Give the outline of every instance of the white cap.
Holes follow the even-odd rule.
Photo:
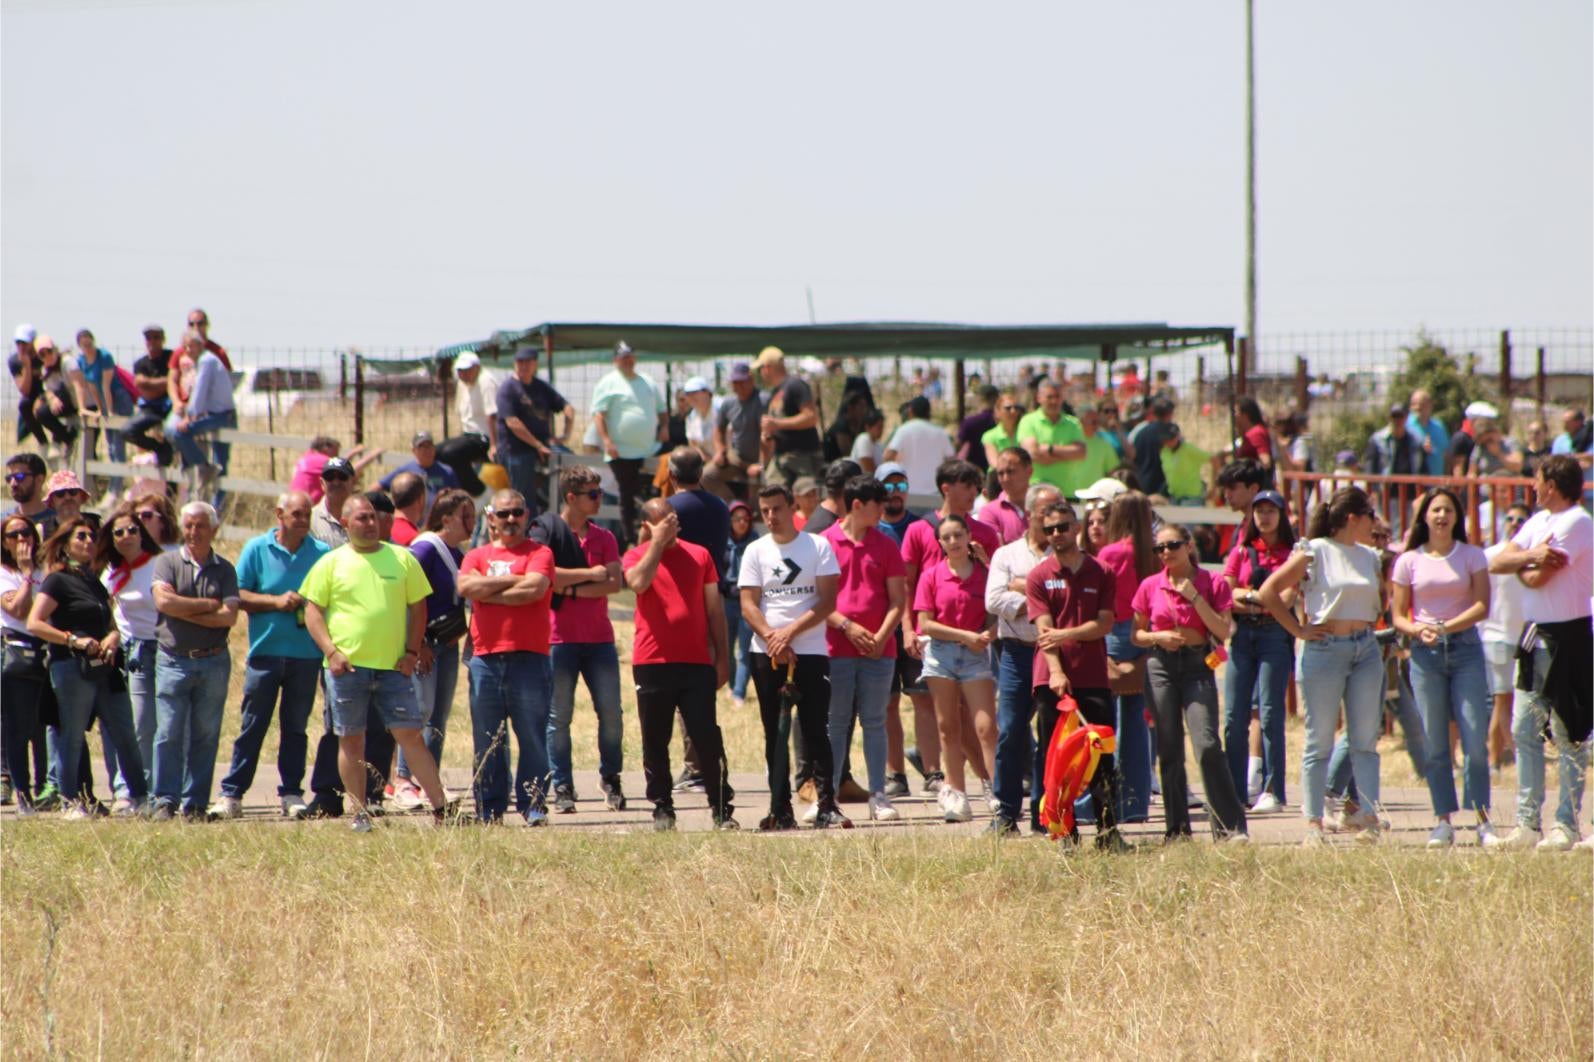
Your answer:
[[[681,394],[686,395],[695,394],[699,391],[708,391],[713,389],[708,386],[708,381],[699,376],[692,376],[687,379],[686,383],[681,385]]]
[[[23,324],[18,326],[13,339],[17,342],[33,343],[37,334],[35,327],[30,324]]]
[[[1087,487],[1079,489],[1076,496],[1082,499],[1108,502],[1130,489],[1119,480],[1108,477],[1104,477]]]
[[[877,467],[874,475],[877,481],[883,481],[891,475],[901,475],[906,478],[908,474],[904,466],[896,462],[884,462]]]
[[[1469,419],[1498,419],[1500,415],[1496,407],[1489,403],[1482,401],[1476,401],[1469,404],[1464,411],[1465,417]]]
[[[454,368],[456,372],[479,368],[481,364],[479,356],[475,352],[466,350],[455,358]]]

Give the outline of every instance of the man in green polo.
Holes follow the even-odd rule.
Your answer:
[[[1087,456],[1083,430],[1077,418],[1063,411],[1063,395],[1054,381],[1047,379],[1040,383],[1037,394],[1039,408],[1025,415],[1019,422],[1017,430],[1018,443],[1031,454],[1034,462],[1034,481],[1051,484],[1070,497],[1076,487],[1071,466]]]

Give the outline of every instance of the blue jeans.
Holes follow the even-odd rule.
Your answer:
[[[141,801],[148,793],[134,729],[130,703],[126,691],[114,688],[122,683],[109,667],[95,669],[91,676],[84,676],[77,658],[51,663],[49,670],[59,712],[59,754],[58,775],[63,797],[77,798],[67,780],[78,779],[87,755],[85,732],[91,716],[98,713],[103,741],[116,747],[121,762],[129,767],[128,784],[130,799]]]
[[[307,747],[307,727],[320,679],[322,659],[275,656],[249,656],[246,665],[240,731],[234,743],[229,771],[220,784],[221,795],[241,799],[253,783],[263,741],[277,712],[280,694],[280,723],[278,765],[280,779],[277,796],[302,795]]]
[[[885,729],[887,706],[895,664],[895,654],[879,659],[860,657],[833,657],[830,662],[830,695],[828,725],[828,737],[831,745],[833,785],[839,788],[850,748],[853,718],[857,719],[863,730],[863,748],[870,795],[884,791],[887,748]]]
[[[1294,663],[1294,640],[1279,623],[1255,624],[1237,621],[1229,647],[1230,658],[1226,667],[1224,743],[1227,760],[1238,793],[1243,797],[1248,791],[1247,767],[1250,708],[1253,703],[1259,703],[1262,730],[1264,790],[1285,803],[1285,754],[1284,739],[1287,683]]]
[[[601,777],[606,780],[617,779],[622,769],[622,717],[618,652],[612,643],[559,643],[551,646],[550,661],[552,676],[552,707],[547,726],[547,751],[554,785],[573,785],[570,731],[577,678],[583,678],[592,700],[598,724],[598,743]]]
[[[472,656],[469,666],[472,720],[476,769],[475,799],[479,818],[489,821],[503,817],[509,802],[509,736],[505,725],[513,731],[519,750],[514,780],[514,799],[518,813],[544,807],[548,769],[546,741],[552,689],[551,663],[549,656],[525,650]]]
[[[1306,737],[1302,760],[1303,810],[1307,820],[1319,820],[1323,817],[1329,766],[1342,701],[1344,705],[1351,767],[1363,806],[1376,810],[1380,793],[1378,740],[1383,720],[1384,665],[1381,651],[1370,629],[1344,637],[1330,636],[1301,644],[1297,667],[1297,682],[1304,706]]]
[[[1399,724],[1413,773],[1425,778],[1427,767],[1427,751],[1422,722],[1409,682],[1397,672],[1398,687],[1395,705],[1395,717]],[[1330,759],[1327,792],[1330,797],[1344,797],[1359,804],[1360,798],[1351,772],[1348,737],[1342,731],[1336,742]],[[1391,663],[1386,660],[1386,669]]]
[[[1449,733],[1450,721],[1457,722],[1463,754],[1464,778],[1462,807],[1488,812],[1490,801],[1487,735],[1492,709],[1481,637],[1474,627],[1427,646],[1415,641],[1411,647],[1411,680],[1423,727],[1428,754],[1426,776],[1435,815],[1444,817],[1458,810]]]
[[[232,410],[196,418],[185,429],[171,428],[169,436],[182,459],[182,467],[186,469],[200,464],[213,463],[223,472],[227,469],[230,456],[230,444],[215,440],[211,445],[213,459],[209,463],[194,436],[224,428],[237,428],[237,412]]]
[[[498,452],[509,479],[511,488],[524,496],[528,509],[528,520],[536,516],[545,506],[547,499],[538,496],[538,486],[541,461],[536,453],[518,453],[508,446]]]
[[[153,789],[153,742],[156,725],[155,674],[155,656],[158,646],[153,639],[128,639],[123,643],[128,666],[125,674],[137,740],[144,769],[146,793]],[[104,763],[116,797],[130,797],[130,789],[113,744],[107,741],[104,745]]]
[[[424,718],[423,740],[440,770],[447,724],[450,718],[460,670],[463,639],[445,645],[432,644],[433,666],[425,675],[418,673],[414,676],[416,695]],[[399,747],[395,774],[400,778],[410,779],[411,773],[404,749]]]
[[[226,651],[200,659],[180,658],[163,651],[157,653],[156,676],[157,724],[154,742],[154,791],[156,803],[196,814],[205,811],[213,777],[230,673],[230,654]]]
[[[1145,694],[1116,695],[1117,746],[1115,756],[1120,775],[1118,790],[1118,819],[1120,823],[1143,823],[1149,818],[1153,762],[1153,744],[1144,713]],[[1115,622],[1106,640],[1109,658],[1119,662],[1135,661],[1145,655],[1146,650],[1133,644],[1131,637],[1133,620]]]
[[[1519,780],[1517,812],[1519,824],[1535,829],[1540,828],[1542,807],[1545,797],[1545,764],[1544,731],[1547,723],[1558,757],[1559,795],[1555,821],[1579,835],[1577,820],[1583,797],[1591,742],[1572,744],[1560,715],[1554,711],[1550,699],[1537,692],[1519,689],[1516,694],[1512,724],[1512,733],[1516,748]],[[1534,650],[1535,675],[1542,676],[1548,671],[1551,656],[1544,647]]]
[[[733,595],[725,599],[725,606],[728,624],[734,611],[736,626],[729,628],[735,631],[734,642],[736,652],[732,689],[733,697],[744,700],[751,677],[750,657],[751,653],[751,642],[754,631],[751,625],[742,620],[741,616],[739,596]]]
[[[1017,822],[1022,808],[1022,780],[1026,770],[1033,772],[1035,760],[1032,723],[1034,715],[1033,676],[1034,646],[1010,639],[1002,639],[994,644],[998,652],[997,677],[997,740],[993,789],[1002,816]],[[1032,804],[1038,808],[1042,779],[1032,779]]]

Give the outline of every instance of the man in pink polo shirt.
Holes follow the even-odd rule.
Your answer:
[[[996,529],[1004,546],[1024,538],[1029,529],[1024,503],[1032,478],[1033,459],[1026,449],[1014,446],[998,453],[995,469],[1002,492],[979,511],[976,519]]]

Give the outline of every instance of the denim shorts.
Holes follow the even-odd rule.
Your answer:
[[[985,651],[975,652],[958,643],[931,639],[926,645],[922,673],[925,678],[949,679],[959,682],[968,682],[978,680],[993,680],[989,653]]]
[[[374,704],[387,729],[419,728],[425,724],[426,716],[417,697],[413,680],[396,670],[355,667],[353,671],[340,675],[328,672],[332,697],[329,703],[333,731],[341,737],[366,732],[369,708]]]
[[[1513,644],[1496,641],[1483,641],[1483,648],[1487,678],[1488,692],[1492,697],[1511,693],[1514,688],[1516,655],[1517,647]]]

